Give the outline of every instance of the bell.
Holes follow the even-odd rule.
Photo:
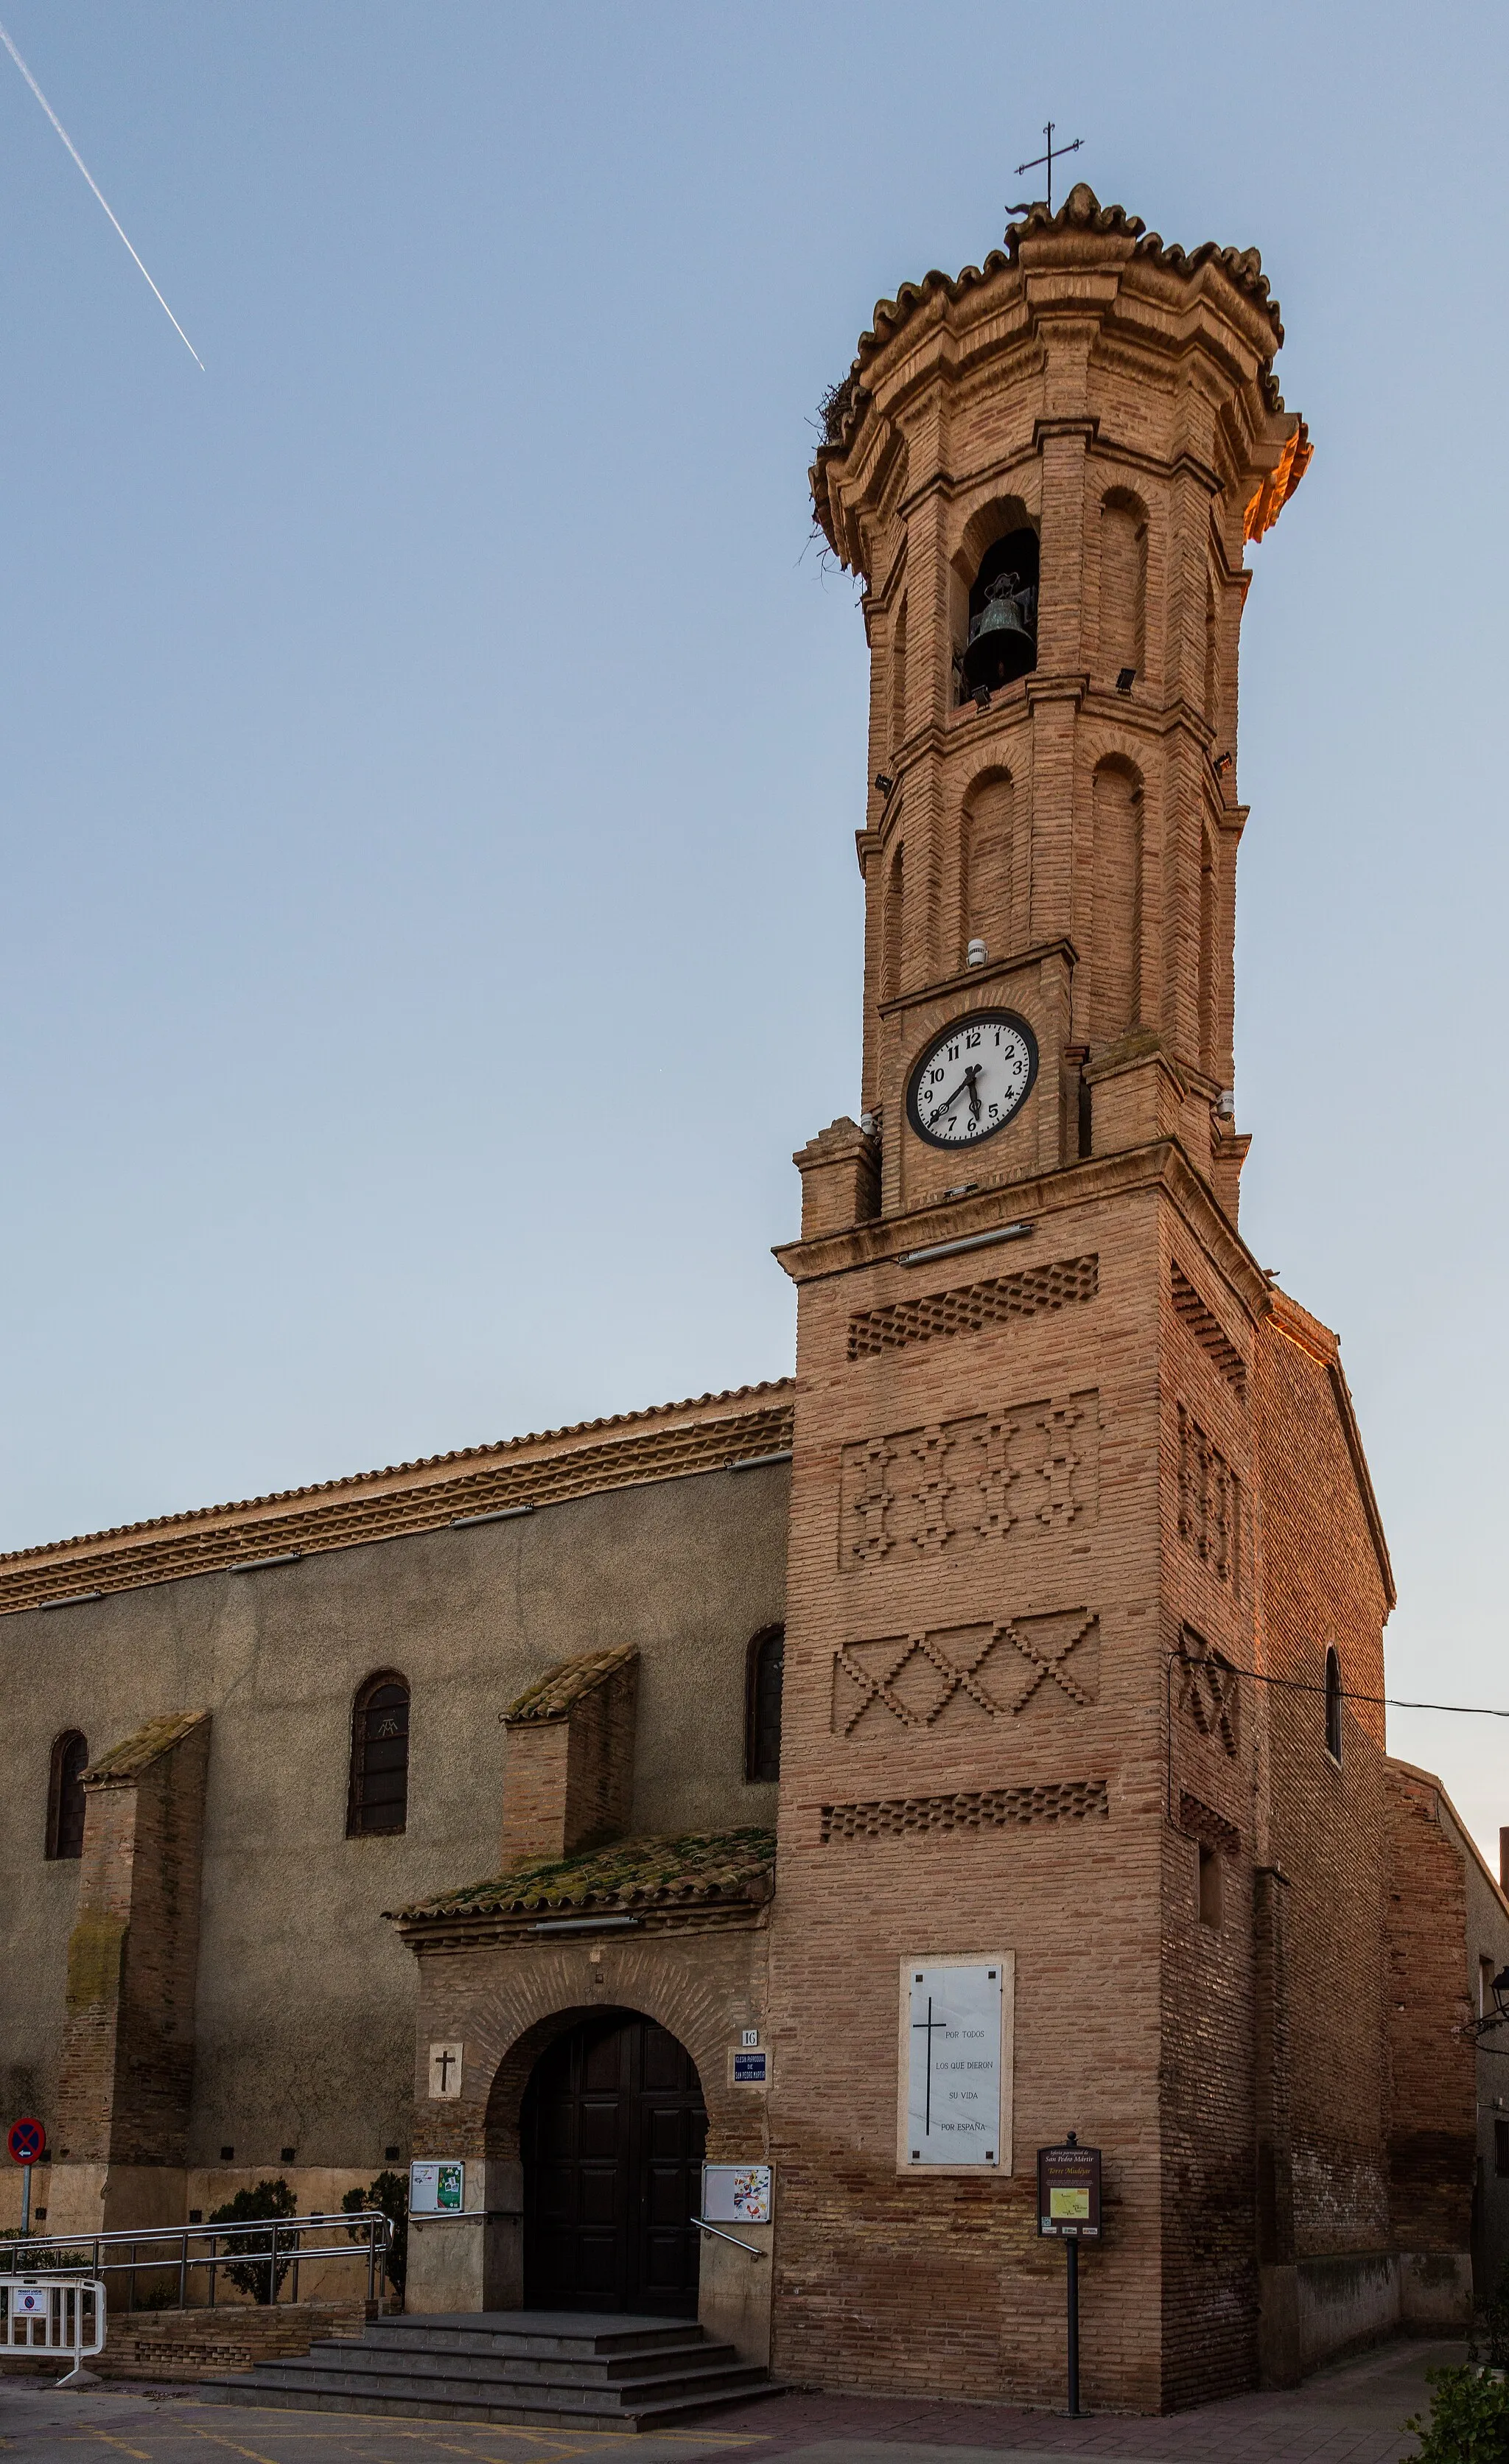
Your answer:
[[[1036,636],[1026,612],[1031,592],[1019,589],[1016,574],[999,574],[988,584],[986,605],[972,624],[961,666],[966,693],[996,689],[1026,673],[1036,665]]]

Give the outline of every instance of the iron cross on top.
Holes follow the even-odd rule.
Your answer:
[[[1080,149],[1084,141],[1078,139],[1068,144],[1055,147],[1053,141],[1056,123],[1050,121],[1043,126],[1048,147],[1045,154],[1017,165],[1017,171],[1018,178],[1031,168],[1046,165],[1047,208],[1051,215],[1053,209],[1053,192],[1052,187],[1054,161]],[[1029,205],[1021,204],[1008,209],[1008,213],[1014,215],[1030,210]]]

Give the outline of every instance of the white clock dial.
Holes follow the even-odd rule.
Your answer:
[[[1006,1126],[1017,1112],[1035,1082],[1039,1064],[1038,1046],[1030,1025],[1013,1012],[980,1011],[955,1022],[936,1037],[914,1067],[908,1089],[908,1114],[914,1131],[929,1143],[948,1148],[973,1146]]]

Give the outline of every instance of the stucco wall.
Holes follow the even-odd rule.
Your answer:
[[[0,1661],[9,1703],[9,1786],[0,1794],[0,1965],[9,1982],[0,2011],[0,2079],[12,2109],[51,2114],[78,1863],[43,1858],[49,1756],[55,1734],[77,1725],[97,1755],[160,1711],[211,1709],[190,2167],[219,2167],[221,2145],[235,2146],[234,2169],[281,2170],[280,2148],[295,2145],[298,2165],[376,2169],[388,2144],[409,2150],[416,1965],[380,1912],[496,1871],[504,1766],[503,1708],[552,1662],[609,1640],[633,1641],[642,1653],[633,1829],[663,1833],[775,1820],[775,1789],[743,1780],[744,1652],[754,1632],[783,1616],[789,1472],[781,1465],[735,1474],[713,1471],[587,1496],[513,1521],[318,1553],[259,1573],[212,1573],[0,1620]],[[401,1837],[344,1837],[351,1700],[362,1679],[383,1666],[399,1668],[412,1684],[408,1829]]]

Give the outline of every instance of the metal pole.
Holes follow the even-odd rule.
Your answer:
[[[1066,2237],[1067,2277],[1067,2328],[1068,2416],[1080,2417],[1078,2236],[1072,2233]]]
[[[21,2229],[23,2237],[29,2236],[31,2228],[32,2185],[32,2167],[29,2163],[24,2168],[23,2177],[23,2216]]]

